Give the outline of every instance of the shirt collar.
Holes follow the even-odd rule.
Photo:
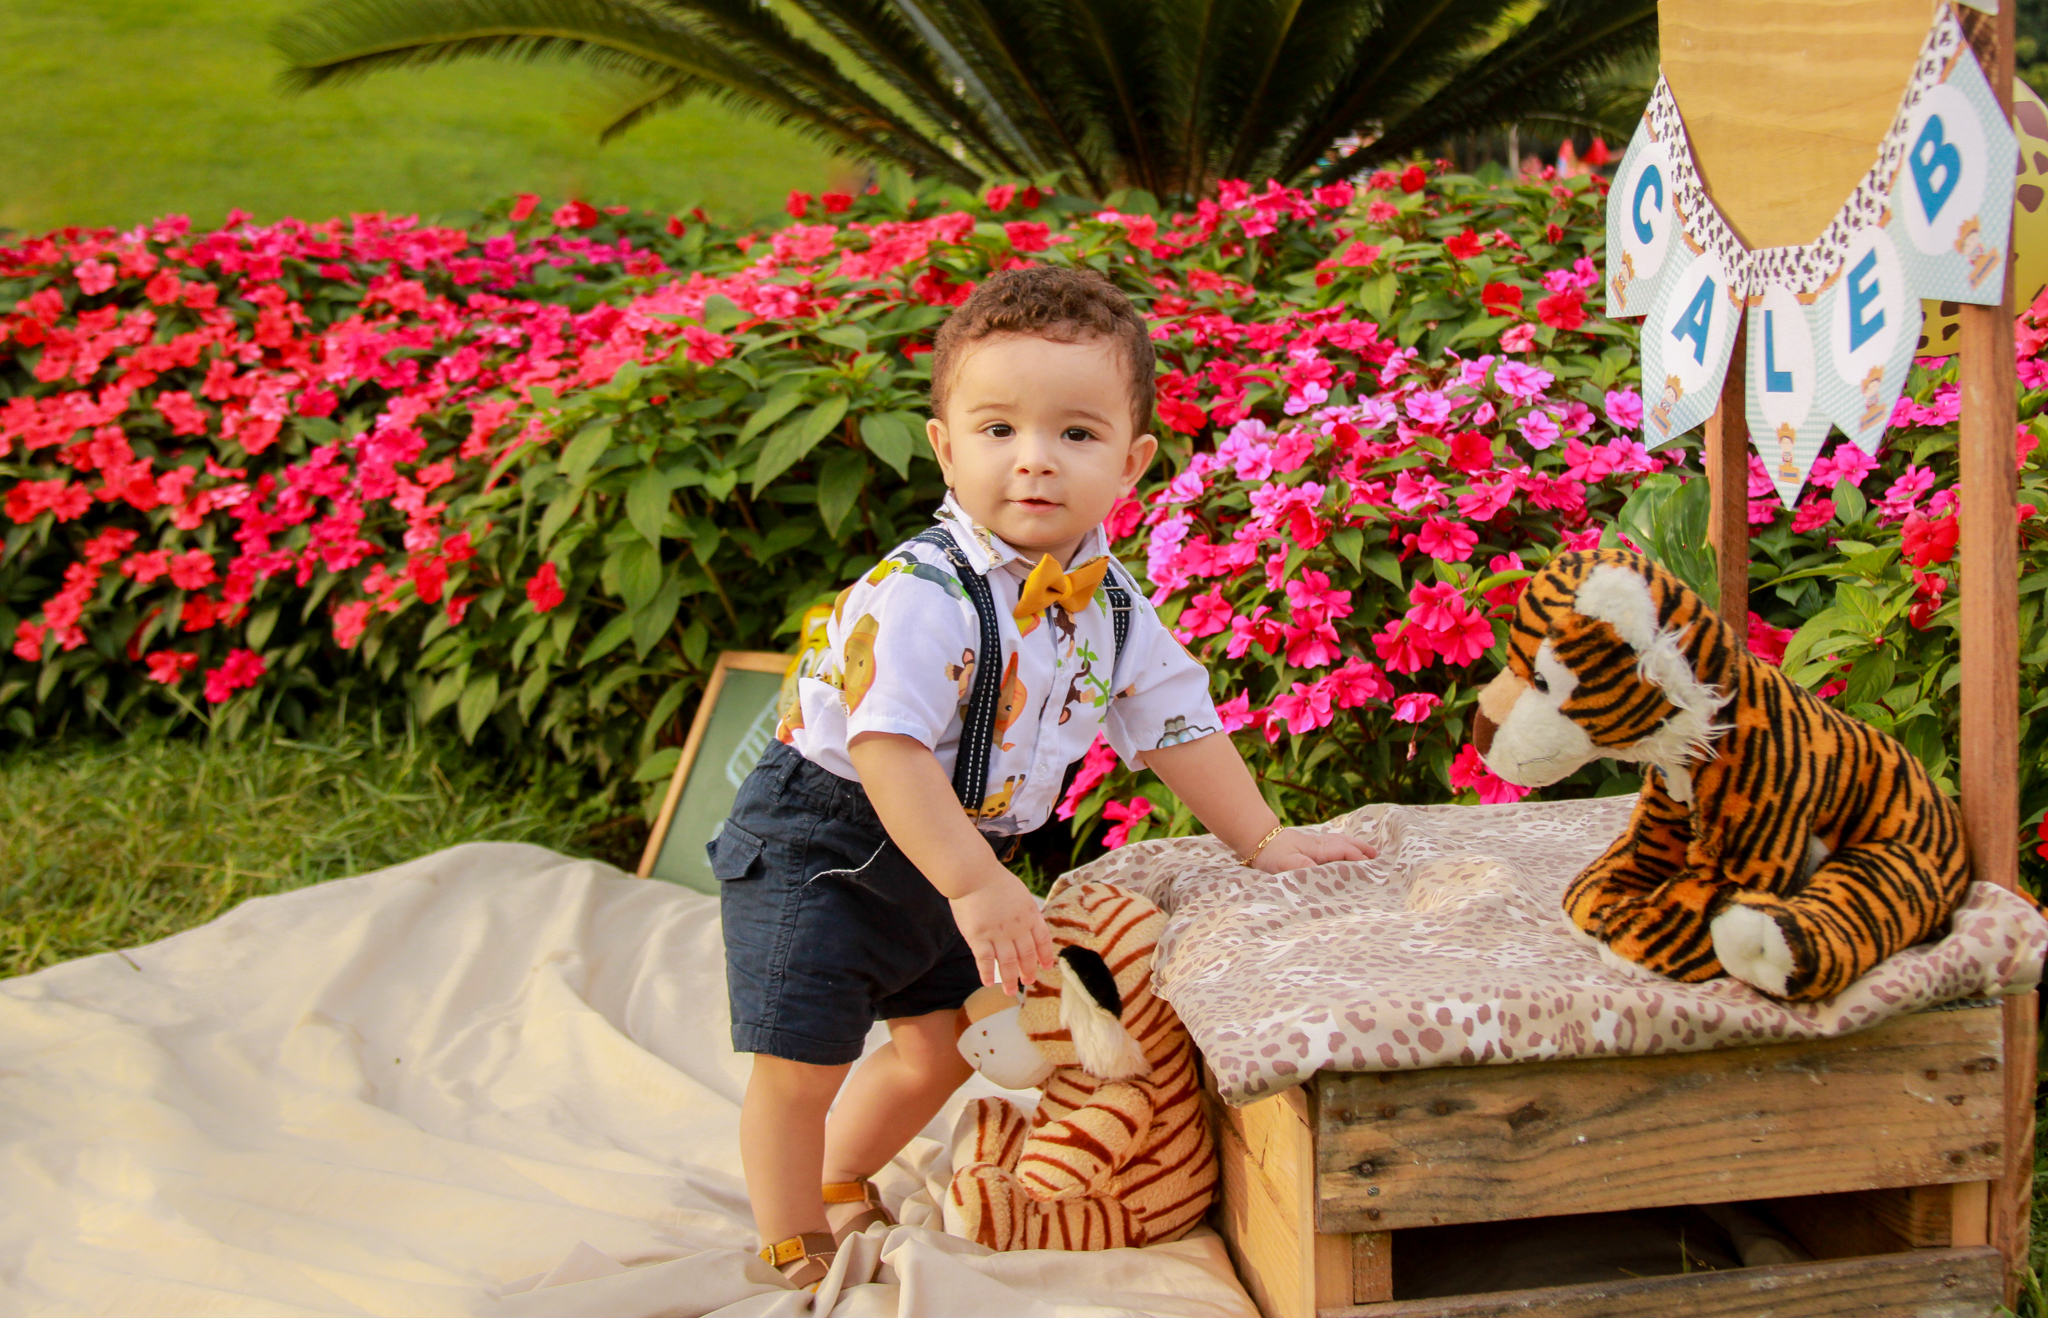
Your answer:
[[[938,521],[949,533],[977,571],[985,575],[998,568],[1017,562],[1025,571],[1035,566],[1038,559],[1017,550],[972,518],[958,502],[953,492],[949,490],[937,514]],[[1099,524],[1086,532],[1069,565],[1084,563],[1108,553],[1107,537]]]

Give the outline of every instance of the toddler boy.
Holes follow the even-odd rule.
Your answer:
[[[1203,670],[1167,631],[1109,552],[1102,522],[1152,460],[1153,353],[1143,320],[1119,291],[1094,273],[1034,266],[992,276],[941,327],[935,344],[929,440],[949,484],[937,531],[903,545],[837,599],[816,673],[800,682],[800,708],[747,780],[709,852],[721,889],[735,1050],[756,1054],[741,1117],[741,1154],[764,1255],[800,1287],[822,1280],[840,1236],[887,1218],[867,1180],[908,1143],[971,1072],[957,1050],[956,1010],[980,984],[1025,985],[1054,963],[1055,948],[1035,900],[997,853],[1050,816],[1067,770],[1101,732],[1129,765],[1152,768],[1217,838],[1266,873],[1371,854],[1347,839],[1282,828],[1219,724]],[[874,1019],[891,1035],[839,1091]]]

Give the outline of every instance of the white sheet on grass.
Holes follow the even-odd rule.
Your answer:
[[[716,900],[529,846],[475,843],[369,875],[249,902],[201,928],[125,953],[86,958],[0,984],[0,1315],[503,1315],[507,1318],[835,1315],[839,1318],[1099,1318],[1127,1315],[1254,1318],[1216,1237],[1206,1231],[1174,1245],[1082,1255],[1029,1252],[996,1255],[923,1226],[946,1172],[942,1143],[964,1098],[991,1090],[977,1079],[879,1180],[907,1225],[859,1239],[815,1298],[788,1290],[756,1258],[737,1150],[737,1114],[748,1063],[730,1052]]]

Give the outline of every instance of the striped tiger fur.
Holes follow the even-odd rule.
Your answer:
[[[1510,627],[1507,667],[1481,694],[1474,741],[1491,772],[1517,785],[1544,786],[1602,755],[1646,764],[1640,800],[1625,833],[1569,886],[1563,903],[1571,920],[1612,956],[1688,983],[1727,973],[1774,997],[1798,1001],[1829,998],[1891,954],[1940,933],[1963,894],[1968,872],[1959,811],[1897,740],[1829,706],[1747,650],[1701,598],[1664,569],[1623,550],[1564,553],[1529,581]]]
[[[1201,1220],[1215,1192],[1217,1169],[1213,1143],[1202,1108],[1196,1049],[1170,1005],[1152,991],[1152,963],[1165,916],[1151,901],[1110,885],[1089,882],[1064,888],[1047,901],[1043,913],[1056,944],[1099,952],[1122,1000],[1118,1021],[1137,1043],[1150,1070],[1129,1080],[1104,1081],[1084,1070],[1061,1016],[1061,977],[1047,974],[1027,991],[1020,1015],[1024,1032],[1054,1066],[1036,1110],[1028,1116],[1002,1098],[983,1098],[968,1106],[954,1139],[952,1176],[945,1213],[947,1230],[997,1250],[1118,1248],[1175,1240]]]

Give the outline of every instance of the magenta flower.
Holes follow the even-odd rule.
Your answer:
[[[1460,750],[1448,770],[1449,783],[1454,789],[1476,791],[1483,804],[1506,804],[1518,801],[1528,794],[1530,789],[1511,784],[1493,774],[1485,765],[1475,746],[1467,742]]]
[[[1452,627],[1427,633],[1428,640],[1447,663],[1466,666],[1475,661],[1492,646],[1494,639],[1492,624],[1482,615],[1468,605],[1461,609]]]
[[[1503,362],[1494,372],[1495,383],[1508,395],[1526,403],[1540,396],[1554,381],[1554,375],[1547,370],[1521,362]]]
[[[1276,698],[1271,705],[1273,715],[1285,721],[1289,734],[1298,735],[1329,725],[1333,717],[1331,694],[1322,681],[1312,684],[1295,682],[1290,693]]]
[[[1086,752],[1072,784],[1056,809],[1057,818],[1064,820],[1072,818],[1080,802],[1114,767],[1117,761],[1116,753],[1099,734]]]
[[[1444,562],[1462,562],[1468,560],[1478,541],[1477,533],[1462,523],[1439,517],[1431,517],[1423,525],[1418,535],[1418,545],[1425,554]]]
[[[1504,353],[1524,353],[1533,345],[1535,337],[1535,324],[1524,321],[1510,326],[1500,335],[1499,344]]]
[[[1825,525],[1833,519],[1837,511],[1834,500],[1821,496],[1818,490],[1809,492],[1796,511],[1790,528],[1796,534],[1804,534]]]
[[[1535,450],[1545,450],[1557,441],[1561,433],[1559,426],[1545,413],[1539,410],[1528,413],[1519,420],[1518,428],[1525,441]]]
[[[1353,611],[1350,602],[1352,591],[1331,589],[1328,573],[1311,569],[1303,571],[1300,577],[1285,582],[1285,591],[1290,603],[1292,619],[1306,626],[1313,626],[1328,620],[1346,618]]]
[[[1193,598],[1178,620],[1190,639],[1196,639],[1217,634],[1230,628],[1234,612],[1232,605],[1224,599],[1220,588],[1214,588]]]
[[[1392,703],[1391,716],[1394,720],[1413,724],[1420,723],[1430,717],[1442,702],[1439,695],[1426,692],[1408,692],[1397,696]]]
[[[1606,391],[1604,402],[1604,413],[1607,420],[1618,428],[1632,430],[1640,428],[1643,418],[1642,398],[1633,388]]]
[[[1413,673],[1427,666],[1435,660],[1437,652],[1431,641],[1429,632],[1404,618],[1393,621],[1381,632],[1374,634],[1371,640],[1380,661],[1388,671],[1399,673]]]
[[[1288,626],[1283,628],[1286,662],[1291,666],[1305,668],[1323,667],[1341,657],[1337,634],[1333,626],[1327,622],[1310,626]]]
[[[1332,693],[1334,703],[1338,709],[1356,708],[1373,699],[1387,700],[1393,697],[1393,688],[1379,668],[1370,662],[1354,657],[1342,667],[1335,669],[1324,679]]]
[[[1126,844],[1133,827],[1152,813],[1154,805],[1147,797],[1137,796],[1126,802],[1111,801],[1105,805],[1102,812],[1104,817],[1118,822],[1105,835],[1104,844],[1107,849],[1116,849]]]
[[[1233,733],[1253,723],[1249,691],[1241,691],[1237,696],[1216,706],[1221,723],[1221,729],[1225,734]]]

